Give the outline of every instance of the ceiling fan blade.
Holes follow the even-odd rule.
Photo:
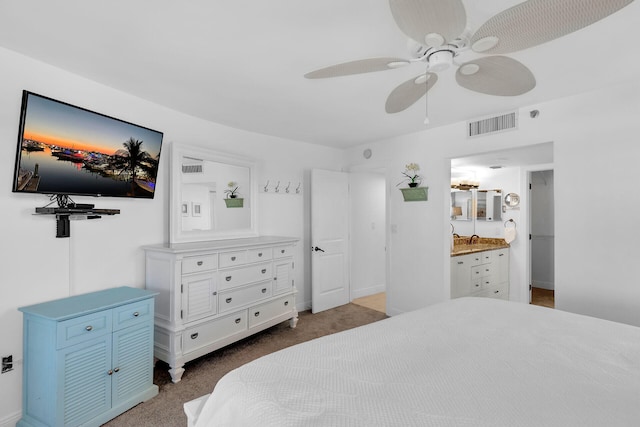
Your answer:
[[[419,76],[403,83],[394,89],[387,98],[385,105],[386,112],[391,114],[403,111],[412,105],[425,95],[430,88],[437,82],[438,78],[437,74],[431,73],[427,73],[428,78],[425,81],[425,74]]]
[[[381,57],[379,58],[372,58],[353,61],[334,65],[307,73],[303,77],[310,79],[329,78],[357,74],[372,72],[382,71],[401,67],[410,63],[407,59],[399,58]]]
[[[465,9],[461,0],[389,0],[391,11],[396,23],[402,32],[420,44],[435,47],[453,40],[461,35],[465,28],[467,22]],[[441,36],[443,42],[437,43],[437,35]]]
[[[481,26],[471,38],[471,46],[474,51],[495,54],[502,54],[518,51],[550,41],[590,25],[610,15],[631,3],[634,0],[528,0],[504,11],[494,16]]]
[[[521,95],[533,89],[536,84],[535,78],[529,69],[517,60],[504,56],[489,56],[470,61],[463,64],[459,67],[456,73],[456,80],[460,86],[473,91],[490,95],[505,96],[514,96]]]

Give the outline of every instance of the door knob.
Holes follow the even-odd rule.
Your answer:
[[[325,252],[325,251],[317,246],[316,246],[312,248],[312,250],[318,252],[316,251],[324,252]]]

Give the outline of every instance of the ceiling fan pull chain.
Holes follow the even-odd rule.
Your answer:
[[[424,124],[427,125],[429,124],[428,107],[428,90],[429,88],[428,83],[429,85],[428,71],[425,71],[425,76],[427,77],[425,81],[425,85],[427,86],[427,89],[425,93],[425,117]]]

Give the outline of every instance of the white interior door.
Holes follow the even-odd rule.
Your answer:
[[[349,207],[348,174],[341,172],[313,169],[311,173],[311,231],[312,253],[312,312],[315,313],[346,304],[350,302],[348,246],[349,228]]]

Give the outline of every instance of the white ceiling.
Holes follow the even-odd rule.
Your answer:
[[[387,0],[192,0],[181,2],[173,0],[122,0],[100,1],[72,0],[0,0],[0,46],[4,47],[140,97],[201,118],[250,131],[336,147],[346,147],[424,129],[425,106],[424,99],[403,112],[391,115],[384,112],[385,97],[399,84],[425,71],[419,63],[397,70],[311,81],[302,77],[308,71],[342,62],[380,56],[408,57],[407,39],[395,25]],[[428,112],[432,127],[506,111],[613,84],[640,75],[640,60],[634,44],[640,39],[640,1],[591,26],[551,42],[510,55],[527,66],[537,78],[537,88],[519,97],[497,97],[468,91],[455,84],[454,69],[445,70],[428,96]],[[472,30],[498,11],[517,4],[519,0],[463,1],[467,8],[468,26]],[[461,62],[479,55],[466,51]]]

